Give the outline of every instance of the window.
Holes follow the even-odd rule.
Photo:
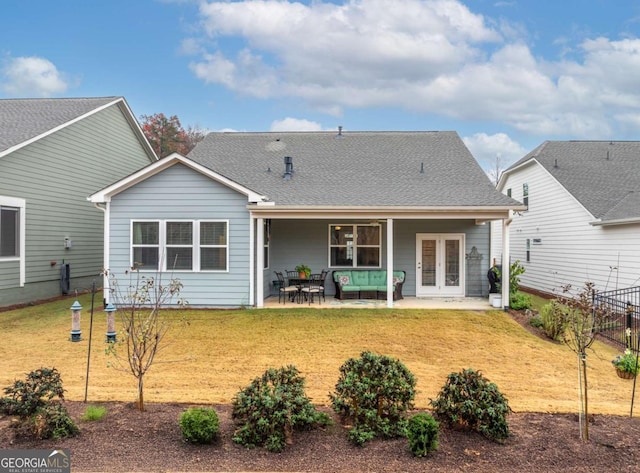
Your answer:
[[[20,209],[16,207],[0,206],[0,257],[20,257]]]
[[[529,188],[527,183],[524,183],[523,186],[523,204],[528,207],[529,203]]]
[[[513,189],[509,188],[507,190],[507,195],[508,197],[512,197],[512,190]]]
[[[531,241],[530,239],[526,239],[526,262],[530,262],[530,257]]]
[[[380,267],[381,241],[380,225],[330,225],[329,231],[330,235],[329,249],[330,253],[330,267]]]
[[[132,267],[143,269],[155,270],[159,270],[159,222],[133,222],[132,229],[132,249],[133,256]]]
[[[227,222],[212,221],[200,222],[200,270],[207,271],[227,271],[228,239],[227,233],[228,227]]]
[[[143,270],[170,271],[226,271],[228,264],[227,256],[228,252],[228,225],[226,221],[133,221],[132,226],[132,266]]]

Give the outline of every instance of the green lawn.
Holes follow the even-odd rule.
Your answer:
[[[307,379],[307,392],[315,404],[328,404],[328,392],[332,390],[338,378],[340,365],[349,357],[357,357],[364,349],[399,358],[417,377],[416,407],[429,407],[429,399],[436,396],[448,373],[469,367],[480,370],[501,389],[515,411],[575,412],[578,405],[577,363],[575,355],[565,346],[539,339],[523,329],[502,311],[474,312],[449,310],[345,309],[298,309],[233,310],[189,310],[164,313],[175,318],[186,316],[190,323],[182,332],[175,331],[169,344],[149,373],[145,385],[145,402],[228,403],[238,391],[267,368],[294,364]],[[83,341],[75,343],[69,341],[71,325],[71,299],[0,313],[3,341],[0,347],[0,387],[7,386],[30,371],[43,366],[55,367],[61,372],[68,399],[83,400],[85,391],[90,315],[90,295],[78,297],[83,307],[82,329]],[[618,379],[610,362],[618,351],[597,342],[589,356],[590,408],[593,413],[628,415],[633,382]],[[105,354],[105,316],[100,305],[94,316],[88,391],[88,401],[114,400],[135,401],[137,384],[132,376],[108,367],[109,359]]]

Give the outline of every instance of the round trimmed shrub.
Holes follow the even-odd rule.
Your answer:
[[[437,418],[449,425],[459,425],[478,432],[495,441],[501,442],[509,436],[509,430],[506,417],[511,411],[506,398],[498,389],[496,384],[488,381],[480,372],[472,369],[466,369],[456,373],[450,373],[445,384],[435,400],[430,401]]]
[[[198,444],[210,444],[217,437],[219,430],[219,419],[216,413],[212,408],[189,408],[182,413],[179,422],[183,437],[186,441]]]
[[[363,352],[360,358],[349,358],[340,368],[340,376],[334,393],[329,395],[334,411],[340,415],[343,421],[347,421],[353,424],[353,428],[349,431],[349,439],[360,446],[377,435],[389,438],[406,435],[407,421],[405,417],[406,411],[413,407],[412,403],[415,396],[416,379],[401,361],[387,356],[378,355],[370,352]]]
[[[422,457],[427,455],[438,448],[439,423],[429,413],[418,413],[409,419],[407,427],[407,436],[410,450],[414,456]]]
[[[305,381],[295,366],[291,365],[277,369],[270,368],[260,377],[254,379],[251,384],[234,396],[232,416],[240,425],[233,438],[234,441],[248,447],[264,446],[268,450],[274,452],[281,452],[286,445],[293,443],[293,430],[304,428],[308,429],[330,424],[331,420],[327,414],[317,411],[311,403],[304,390]]]

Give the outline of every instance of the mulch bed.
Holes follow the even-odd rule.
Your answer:
[[[81,402],[65,402],[71,416],[82,430],[79,436],[58,441],[37,441],[15,436],[15,429],[8,428],[12,419],[0,416],[0,449],[68,449],[71,453],[72,472],[208,471],[335,472],[395,472],[422,471],[445,472],[564,472],[622,472],[640,471],[640,419],[617,416],[593,416],[589,423],[590,441],[580,441],[577,416],[572,414],[512,413],[508,418],[511,434],[504,444],[495,443],[475,433],[441,427],[438,451],[425,458],[415,458],[409,453],[407,439],[375,440],[360,448],[349,443],[345,429],[329,409],[322,408],[333,416],[335,424],[324,429],[294,433],[294,442],[281,453],[271,453],[263,449],[248,449],[233,443],[232,438],[235,427],[229,405],[213,405],[220,419],[220,437],[210,446],[189,445],[182,440],[178,420],[187,405],[175,403],[149,404],[145,413],[138,412],[132,404],[117,402],[100,403],[107,408],[107,415],[100,421],[84,422],[79,420],[88,405]],[[530,315],[515,313],[514,318],[538,336],[545,336],[528,324]]]

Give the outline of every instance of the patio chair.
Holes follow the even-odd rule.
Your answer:
[[[327,276],[329,272],[326,268],[321,271],[320,278],[321,283],[320,286],[320,294],[321,294],[324,301],[326,301],[325,293],[326,279]]]
[[[310,306],[316,294],[317,294],[319,304],[321,304],[321,294],[324,289],[322,285],[321,274],[311,274],[307,281],[304,282],[300,290],[300,297],[304,296],[309,302]]]
[[[299,292],[299,287],[295,286],[287,285],[284,277],[282,272],[273,271],[275,272],[279,284],[279,289],[278,293],[279,297],[279,303],[283,299],[285,304],[288,297],[293,301]]]

